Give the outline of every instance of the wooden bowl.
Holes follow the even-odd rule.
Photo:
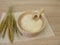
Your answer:
[[[21,26],[21,20],[23,17],[24,16],[27,14],[33,14],[38,12],[29,11],[27,12],[25,12],[18,17],[17,25],[18,29],[22,35],[28,37],[32,37],[38,35],[43,29],[44,31],[45,25],[46,27],[46,22],[44,17],[45,16],[41,15],[41,19],[43,23],[40,30],[37,32],[32,33],[23,29]]]

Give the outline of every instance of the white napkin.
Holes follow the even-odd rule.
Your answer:
[[[42,31],[38,36],[30,38],[22,36],[18,37],[15,35],[14,40],[14,42],[21,41],[27,41],[35,39],[47,38],[50,37],[55,36],[53,31],[52,30],[52,29],[47,20],[45,16],[43,15],[45,14],[42,14],[45,18],[47,25],[46,23],[46,28],[43,30]],[[0,43],[9,43],[9,40],[7,32],[6,31],[6,35],[4,39],[3,40],[0,36]],[[17,20],[20,14],[21,16],[21,14],[25,12],[16,12],[14,13],[13,13],[16,20],[17,22]],[[5,17],[6,13],[3,13],[1,17],[0,21],[1,23],[1,20]]]

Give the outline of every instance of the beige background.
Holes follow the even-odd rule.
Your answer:
[[[52,37],[44,39],[38,39],[30,41],[24,42],[20,42],[14,43],[17,45],[17,44],[20,45],[60,45],[60,0],[0,0],[0,15],[4,12],[6,12],[9,6],[9,5],[13,5],[14,6],[14,10],[15,12],[18,11],[31,10],[41,9],[43,6],[45,9],[46,18],[48,19],[48,21],[50,24],[55,34],[55,37]],[[10,45],[14,45],[15,44],[10,44]],[[5,43],[4,45],[7,45]],[[0,44],[1,45],[2,45],[4,44]]]

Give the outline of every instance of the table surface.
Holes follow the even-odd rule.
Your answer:
[[[24,42],[18,42],[14,44],[9,44],[12,45],[60,45],[60,0],[39,0],[41,1],[37,0],[0,0],[0,15],[4,12],[6,12],[9,6],[12,5],[14,6],[14,12],[19,11],[17,12],[22,11],[27,10],[25,11],[30,10],[37,10],[38,8],[38,10],[42,8],[42,7],[45,8],[45,13],[46,17],[52,28],[54,33],[55,33],[55,37],[53,37],[42,39],[38,39]],[[4,45],[7,45],[5,43]],[[4,44],[0,44],[1,45],[2,45]]]

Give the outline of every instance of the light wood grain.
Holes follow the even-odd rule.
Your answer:
[[[14,7],[14,11],[19,11],[30,10],[34,10],[39,9],[43,7],[45,8],[45,11],[46,17],[52,28],[55,34],[55,37],[53,37],[42,39],[38,39],[30,41],[24,42],[19,42],[12,44],[8,44],[11,45],[15,45],[13,44],[18,45],[60,45],[60,0],[0,0],[0,15],[4,12],[6,12],[9,6],[9,5],[13,5]],[[5,43],[4,45],[7,45]],[[4,44],[0,44],[1,45],[2,45]]]

